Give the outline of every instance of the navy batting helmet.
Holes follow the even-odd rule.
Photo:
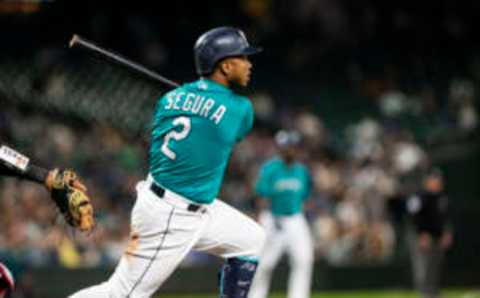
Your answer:
[[[283,149],[298,145],[301,141],[301,136],[299,132],[292,130],[281,130],[275,134],[275,141],[277,145],[279,148]]]
[[[243,32],[237,28],[229,27],[219,27],[208,31],[201,35],[197,40],[194,47],[194,56],[197,75],[206,75],[212,73],[215,67],[216,63],[225,58],[229,57],[255,54],[263,50],[260,48],[250,46]]]

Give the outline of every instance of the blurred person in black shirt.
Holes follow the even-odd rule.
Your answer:
[[[422,298],[438,298],[440,290],[440,276],[445,252],[451,245],[453,240],[453,236],[448,214],[448,199],[444,189],[443,174],[437,169],[431,169],[423,178],[421,190],[407,199],[406,208],[409,216],[410,230],[409,244],[411,252],[413,275],[415,286]]]

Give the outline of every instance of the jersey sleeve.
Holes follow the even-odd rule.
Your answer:
[[[267,163],[260,168],[259,175],[258,175],[255,186],[255,191],[257,195],[261,197],[266,198],[270,197],[271,193],[271,190],[270,185],[271,187],[270,179],[271,173],[270,168]]]
[[[237,142],[241,141],[252,128],[253,127],[254,117],[254,111],[253,106],[248,98],[244,98],[245,106],[244,110],[245,110],[243,118],[242,124],[240,127],[239,133],[237,137]]]

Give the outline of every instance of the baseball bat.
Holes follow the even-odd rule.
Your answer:
[[[181,86],[177,83],[159,74],[154,71],[149,69],[144,66],[110,50],[108,50],[76,34],[74,34],[69,42],[69,47],[72,48],[78,47],[95,53],[101,56],[106,58],[111,61],[122,66],[139,74],[155,81],[160,82],[174,88]]]

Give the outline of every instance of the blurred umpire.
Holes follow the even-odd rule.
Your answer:
[[[451,246],[453,239],[451,228],[448,215],[448,199],[444,191],[444,183],[442,173],[437,169],[431,169],[423,178],[421,190],[408,198],[406,208],[409,216],[410,230],[409,244],[411,252],[413,275],[415,286],[422,298],[435,298],[439,297],[441,272],[445,251]]]

